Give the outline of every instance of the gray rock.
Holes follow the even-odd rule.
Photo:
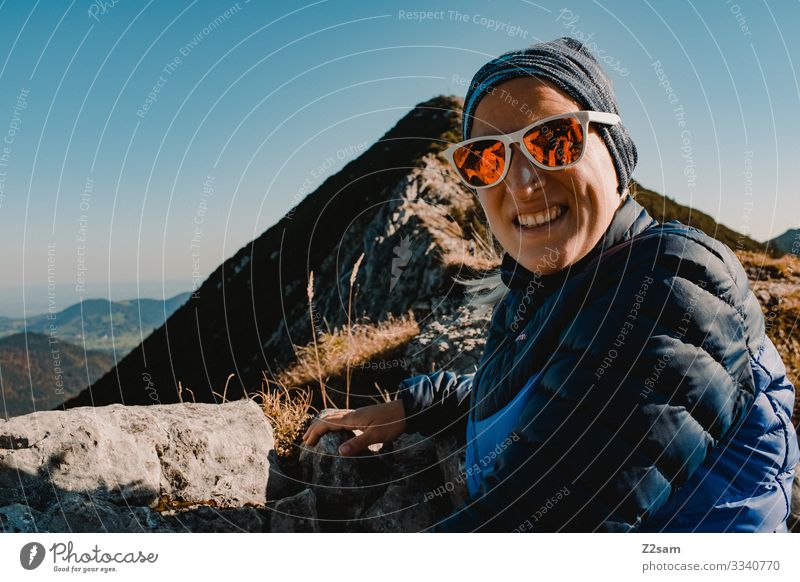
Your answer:
[[[5,530],[38,532],[239,531],[264,531],[267,523],[265,507],[269,472],[269,454],[273,449],[272,428],[257,403],[248,399],[219,405],[187,403],[170,405],[85,407],[59,411],[39,412],[0,422],[0,522]],[[181,507],[161,513],[153,510],[160,505]]]
[[[4,507],[0,507],[0,531],[7,533],[34,533],[38,532],[36,522],[41,519],[41,515],[38,511],[22,504],[16,503]]]
[[[268,517],[265,509],[251,507],[231,508],[223,509],[207,506],[199,506],[195,508],[165,512],[161,517],[171,531],[179,532],[206,533],[260,533],[268,530]]]
[[[23,504],[13,504],[0,508],[0,531],[26,533],[113,532],[169,532],[178,531],[162,519],[160,514],[148,508],[138,507],[119,507],[100,499],[95,502],[87,497],[71,493],[65,495],[51,506],[44,514]]]
[[[271,531],[275,533],[303,532],[310,533],[316,533],[320,532],[319,522],[316,503],[316,497],[311,488],[307,488],[296,495],[282,499],[277,502],[271,514]]]
[[[136,531],[142,531],[141,527],[135,528],[136,519],[128,515],[131,509],[119,506],[110,501],[104,493],[97,494],[68,492],[62,492],[43,514],[36,524],[38,531],[54,533],[82,533],[105,532],[112,533]]]
[[[442,484],[444,478],[441,470],[439,457],[437,453],[438,439],[434,439],[417,434],[404,434],[384,448],[381,455],[391,477],[391,481],[386,490],[363,514],[358,522],[361,531],[378,532],[417,532],[425,530],[447,516],[453,510],[453,505]],[[440,489],[446,493],[433,496],[432,492]]]
[[[97,498],[98,494],[118,505],[154,506],[160,497],[192,503],[213,503],[220,507],[238,507],[248,503],[264,505],[269,471],[268,452],[273,449],[272,429],[260,408],[253,400],[242,400],[221,405],[188,403],[171,405],[84,407],[61,411],[45,411],[17,417],[0,424],[0,506],[21,502],[41,510],[50,506],[59,492],[83,492]]]
[[[431,501],[425,501],[423,488],[408,478],[403,481],[389,485],[386,490],[364,513],[355,525],[362,531],[387,533],[392,532],[404,533],[409,532],[420,532],[441,520],[448,512],[442,510],[442,504]]]
[[[168,510],[161,513],[146,507],[121,507],[101,497],[92,499],[85,495],[70,493],[48,510],[37,523],[38,532],[65,533],[69,532],[78,533],[104,532],[113,533],[225,533],[264,532],[268,518],[263,510],[251,507],[221,509],[209,506],[193,506],[177,510]]]
[[[437,302],[435,311],[429,318],[421,318],[419,335],[406,345],[403,359],[409,363],[407,370],[408,375],[426,374],[442,368],[460,374],[468,374],[474,372],[477,368],[484,350],[486,333],[491,319],[491,310],[480,311],[463,304],[459,300],[449,299]],[[464,273],[459,277],[467,277]]]
[[[146,507],[131,507],[119,508],[121,512],[121,532],[136,533],[162,533],[183,532],[187,530],[177,527],[164,518],[161,513]]]
[[[364,509],[376,500],[387,486],[387,476],[385,467],[371,450],[361,456],[347,457],[341,456],[338,452],[338,446],[355,435],[350,431],[329,432],[322,436],[314,447],[303,447],[299,457],[303,480],[310,485],[316,497],[320,517],[332,519],[347,520],[358,517]]]
[[[268,501],[276,501],[296,494],[304,487],[303,483],[286,474],[280,465],[276,451],[272,450],[268,454],[269,464],[269,475],[266,496]]]
[[[389,464],[398,477],[405,477],[411,473],[423,471],[436,466],[438,462],[434,439],[416,433],[412,434],[403,434],[392,442],[387,444],[379,456],[385,463]]]
[[[303,472],[303,481],[308,483],[316,498],[316,510],[322,520],[321,525],[324,530],[367,532],[409,532],[422,531],[446,517],[455,507],[455,499],[451,495],[458,490],[452,485],[446,485],[446,480],[458,477],[460,471],[457,439],[434,439],[417,434],[404,434],[376,451],[368,451],[360,457],[343,457],[338,454],[339,445],[353,436],[351,431],[336,431],[325,434],[315,446],[301,451],[299,462]],[[325,410],[319,416],[324,417],[332,411]],[[441,470],[447,467],[446,477]]]

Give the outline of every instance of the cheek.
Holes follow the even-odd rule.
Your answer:
[[[499,226],[502,219],[502,208],[500,202],[500,193],[490,191],[494,189],[489,189],[489,191],[485,190],[480,192],[478,195],[481,206],[488,221],[492,227]]]
[[[616,190],[616,174],[611,157],[601,138],[597,134],[592,134],[589,141],[588,148],[579,164],[569,169],[570,173],[568,185],[573,193],[573,200],[577,203],[583,205],[597,205],[601,198],[605,197],[609,188]]]
[[[493,210],[490,204],[487,204],[487,201],[482,197],[479,198],[483,213],[486,221],[490,231],[492,232],[495,237],[497,237],[498,231],[498,225],[496,221],[496,214]]]
[[[602,213],[605,184],[602,174],[598,172],[601,161],[590,157],[588,150],[580,164],[563,172],[563,180],[559,180],[567,193],[567,198],[571,211],[569,237],[588,237],[598,226],[598,218]]]
[[[613,160],[610,153],[601,137],[597,133],[592,133],[589,140],[589,148],[585,155],[586,167],[586,172],[591,171],[593,178],[593,184],[596,189],[604,192],[609,188],[616,190],[618,182]]]

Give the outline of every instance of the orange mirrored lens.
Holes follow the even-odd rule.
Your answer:
[[[554,120],[535,127],[523,137],[523,141],[525,145],[536,160],[549,167],[557,167],[569,164],[577,160],[583,150],[584,136],[580,121],[573,117],[567,117]]]
[[[453,158],[457,169],[466,182],[472,186],[486,186],[498,182],[503,172],[505,161],[505,148],[502,142],[495,140],[484,140],[470,143],[455,150]]]

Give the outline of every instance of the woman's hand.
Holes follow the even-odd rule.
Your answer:
[[[307,447],[315,445],[321,436],[329,431],[336,431],[344,429],[358,429],[363,433],[348,440],[339,447],[339,453],[347,456],[355,454],[365,449],[372,444],[389,442],[404,433],[406,428],[405,413],[402,401],[398,399],[391,402],[368,406],[354,410],[344,410],[331,413],[323,418],[313,422],[302,438]]]

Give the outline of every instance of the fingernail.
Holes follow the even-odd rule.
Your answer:
[[[344,444],[339,447],[339,452],[344,455],[349,454],[351,451],[351,446],[347,444]]]

